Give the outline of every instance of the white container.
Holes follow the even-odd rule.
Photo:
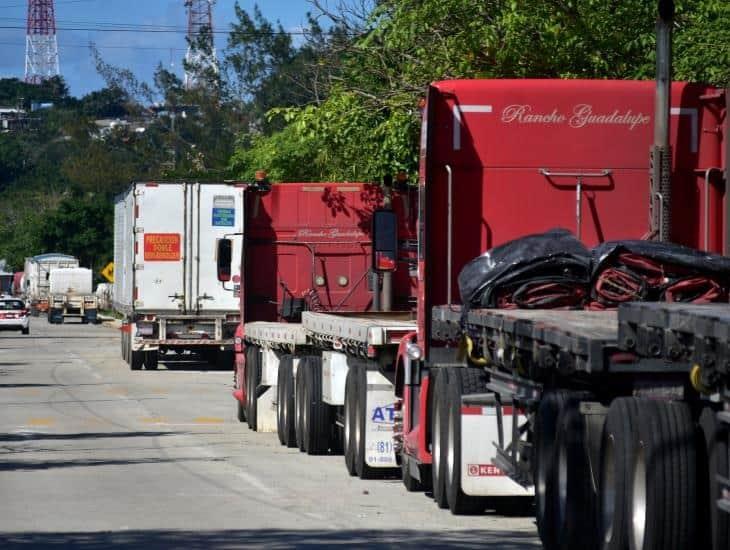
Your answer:
[[[79,260],[74,257],[67,255],[55,253],[50,253],[26,258],[25,263],[24,276],[22,286],[22,293],[27,299],[32,301],[47,298],[50,286],[50,273],[52,269],[63,268],[74,268],[79,267]]]
[[[114,262],[113,304],[116,310],[126,314],[136,313],[203,314],[238,312],[240,283],[241,234],[243,230],[244,195],[243,188],[232,184],[210,183],[160,182],[156,183],[135,183],[123,194],[118,197],[115,206]],[[234,242],[233,252],[232,281],[225,286],[217,280],[216,253],[217,240],[226,237]]]
[[[86,268],[62,268],[50,270],[50,285],[49,290],[51,295],[81,296],[92,294],[92,273],[90,269]]]

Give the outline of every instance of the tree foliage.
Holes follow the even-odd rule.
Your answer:
[[[281,106],[270,111],[270,116],[283,116],[288,126],[282,130],[283,136],[241,140],[232,160],[232,169],[245,178],[261,165],[284,180],[296,180],[299,176],[373,180],[398,169],[416,170],[419,117],[418,103],[430,81],[463,78],[600,78],[637,79],[654,78],[654,62],[656,3],[643,0],[519,0],[383,0],[376,2],[368,18],[351,25],[347,47],[339,47],[338,73],[330,75],[326,100],[312,106]],[[726,85],[730,80],[730,4],[721,0],[685,0],[677,2],[674,55],[677,78]],[[339,23],[347,18],[341,12],[329,15]],[[313,164],[304,167],[290,161],[301,158]],[[273,153],[280,147],[287,149],[283,156]]]
[[[23,257],[51,250],[79,255],[87,265],[99,266],[111,257],[111,199],[132,180],[165,178],[215,180],[237,177],[250,180],[261,167],[276,181],[378,180],[400,169],[413,174],[417,168],[421,101],[430,82],[443,79],[478,78],[654,78],[655,0],[310,0],[312,9],[300,34],[292,35],[278,22],[268,21],[256,6],[250,12],[235,3],[235,19],[219,61],[220,71],[203,74],[203,85],[186,90],[179,76],[159,65],[152,83],[140,82],[130,68],[111,66],[94,51],[97,69],[105,81],[105,87],[76,100],[60,77],[35,86],[12,79],[0,80],[0,105],[30,107],[32,102],[51,101],[55,107],[34,112],[34,130],[0,135],[0,257],[21,268]],[[730,82],[730,4],[725,0],[677,0],[674,51],[675,78],[727,86]],[[104,127],[98,119],[118,119],[137,123]],[[203,33],[199,47],[210,48],[210,37]]]

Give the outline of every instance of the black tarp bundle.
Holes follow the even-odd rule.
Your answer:
[[[588,306],[592,309],[615,308],[621,303],[632,301],[658,301],[703,303],[727,301],[730,284],[730,258],[704,252],[677,244],[636,240],[606,242],[593,248],[593,267],[591,285],[591,300]]]
[[[703,252],[676,244],[634,240],[605,242],[590,251],[566,229],[554,229],[547,232],[519,238],[492,249],[468,263],[459,274],[458,282],[464,308],[525,308],[529,309],[572,308],[608,309],[628,301],[668,301],[701,303],[727,301],[730,287],[730,258]]]
[[[492,249],[468,263],[459,274],[458,281],[463,304],[473,307],[494,308],[539,308],[580,307],[588,295],[591,267],[591,252],[568,231],[563,229],[554,229],[544,233],[531,235],[514,240]]]

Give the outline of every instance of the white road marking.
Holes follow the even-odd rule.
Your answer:
[[[236,475],[245,481],[254,488],[271,496],[276,496],[276,491],[264,483],[256,477],[246,472],[240,472]]]

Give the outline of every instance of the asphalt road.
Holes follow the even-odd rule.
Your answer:
[[[230,372],[210,371],[195,361],[161,362],[160,370],[131,372],[119,356],[119,332],[111,327],[74,324],[48,325],[44,318],[33,319],[30,336],[0,331],[0,548],[29,547],[98,549],[121,548],[231,548],[261,546],[272,548],[365,545],[378,547],[403,546],[441,548],[451,546],[511,550],[539,547],[534,521],[531,517],[505,517],[489,514],[457,518],[438,508],[426,494],[405,492],[399,480],[363,481],[347,476],[341,456],[310,457],[280,446],[276,435],[251,432],[236,420]]]

